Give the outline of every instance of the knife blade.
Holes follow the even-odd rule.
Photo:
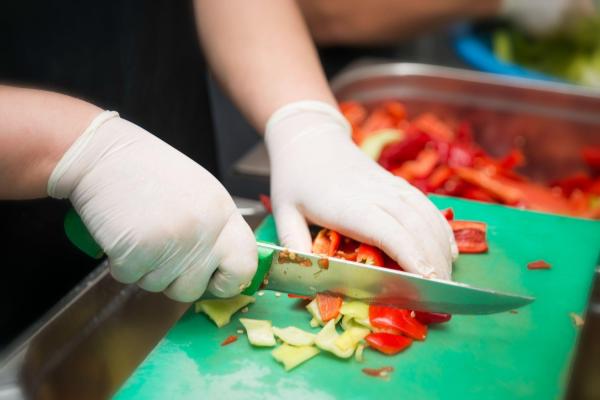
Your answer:
[[[272,290],[309,296],[313,296],[321,292],[329,292],[373,304],[390,305],[413,310],[458,314],[491,314],[519,308],[534,301],[533,297],[479,288],[456,282],[425,278],[415,274],[378,267],[340,259],[293,251],[268,243],[256,242],[262,257],[270,257],[270,263],[263,287]]]

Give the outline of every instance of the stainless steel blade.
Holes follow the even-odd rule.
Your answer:
[[[490,314],[518,308],[532,302],[534,298],[520,295],[473,287],[462,283],[423,278],[415,274],[376,267],[329,257],[323,257],[312,254],[291,251],[276,245],[258,242],[259,247],[274,251],[271,269],[268,278],[267,289],[310,296],[320,292],[331,292],[370,303],[387,304],[409,309],[456,314]]]

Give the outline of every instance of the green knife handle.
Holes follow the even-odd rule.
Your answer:
[[[96,259],[101,258],[104,254],[103,249],[97,244],[92,236],[87,229],[80,217],[74,209],[70,209],[67,213],[64,220],[64,229],[68,238],[76,247],[87,255]],[[270,268],[273,255],[273,251],[265,249],[258,249],[258,262],[257,271],[250,284],[243,292],[243,294],[252,295],[260,289]]]

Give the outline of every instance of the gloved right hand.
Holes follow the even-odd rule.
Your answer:
[[[69,198],[93,237],[108,255],[112,275],[123,283],[135,283],[148,291],[164,291],[172,299],[188,302],[199,298],[207,288],[214,296],[225,297],[236,295],[251,281],[257,267],[257,251],[254,237],[225,188],[208,172],[189,158],[139,127],[121,118],[115,112],[103,112],[94,119],[90,125],[63,156],[51,174],[48,184],[48,195],[57,198]]]
[[[540,35],[548,33],[559,28],[569,20],[575,18],[579,18],[587,15],[591,15],[597,12],[593,0],[502,0],[500,11],[502,15],[513,20],[518,25],[530,33]]]

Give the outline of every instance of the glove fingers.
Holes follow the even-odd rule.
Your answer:
[[[285,207],[275,208],[274,213],[277,228],[278,236],[282,246],[287,247],[294,250],[306,252],[310,252],[311,248],[311,238],[309,229],[305,217],[300,213],[298,209],[292,206],[283,206]]]
[[[189,267],[185,272],[172,282],[164,292],[168,297],[174,300],[184,302],[191,302],[196,300],[205,292],[211,275],[218,265],[218,259],[212,253],[208,257]]]
[[[426,259],[428,264],[434,267],[436,271],[446,271],[451,263],[448,246],[444,252],[436,238],[431,237],[431,231],[426,221],[409,205],[400,201],[396,201],[392,204],[385,204],[381,207],[395,219],[398,224],[403,226],[407,232],[409,232],[412,238],[419,243],[424,252],[422,257]],[[447,272],[440,275],[447,275]]]
[[[220,256],[220,262],[219,266],[211,278],[208,289],[212,294],[218,297],[230,297],[239,294],[250,282],[256,272],[258,260],[256,241],[252,231],[240,214],[236,212],[229,220],[222,231],[218,239],[214,249],[215,253]]]

